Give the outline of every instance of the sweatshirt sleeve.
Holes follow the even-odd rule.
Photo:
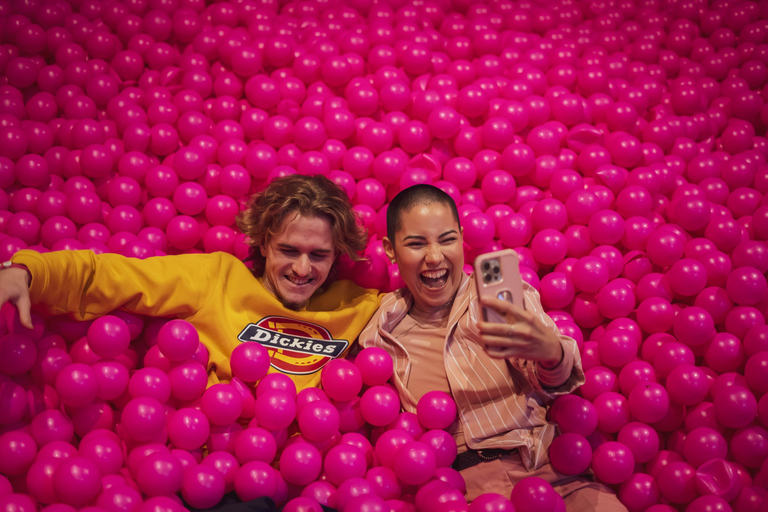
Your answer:
[[[548,369],[538,364],[532,365],[534,369],[531,381],[539,393],[551,398],[574,391],[585,381],[579,351],[576,341],[569,337],[561,334],[552,318],[546,314],[540,301],[539,293],[529,283],[524,283],[524,293],[531,311],[539,318],[546,327],[556,333],[562,346],[564,357],[558,366]]]
[[[49,314],[73,313],[78,320],[89,320],[121,308],[133,313],[156,316],[173,316],[184,318],[195,314],[205,303],[220,272],[226,272],[226,259],[220,254],[203,255],[199,254],[155,257],[143,260],[112,254],[95,255],[92,251],[59,251],[43,254],[25,250],[19,252],[12,258],[13,262],[26,265],[31,272],[30,295],[32,303]]]

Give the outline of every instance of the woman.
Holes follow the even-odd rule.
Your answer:
[[[378,311],[359,337],[362,347],[382,347],[392,356],[395,367],[393,380],[405,409],[414,413],[420,396],[431,390],[440,390],[451,394],[457,403],[460,418],[452,432],[460,449],[455,465],[467,483],[467,499],[471,500],[484,493],[493,492],[509,497],[514,483],[527,476],[536,476],[549,481],[564,498],[569,510],[627,510],[607,488],[586,478],[561,476],[548,462],[548,449],[557,428],[546,420],[547,402],[558,396],[572,392],[585,381],[575,340],[560,334],[551,318],[545,314],[535,289],[524,282],[525,310],[498,299],[478,299],[474,279],[464,273],[463,239],[456,206],[451,197],[432,185],[419,185],[403,190],[392,200],[387,211],[388,235],[383,242],[388,257],[397,264],[406,287],[385,296]],[[493,308],[506,319],[507,323],[482,322],[481,307]]]

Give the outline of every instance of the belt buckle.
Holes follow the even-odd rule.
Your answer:
[[[484,461],[491,461],[496,460],[501,458],[503,454],[503,451],[499,449],[488,449],[486,450],[477,450],[477,454],[480,459]]]

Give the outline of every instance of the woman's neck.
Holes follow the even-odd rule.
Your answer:
[[[419,305],[414,302],[410,311],[409,314],[417,319],[428,320],[432,320],[441,319],[449,316],[453,303],[453,299],[445,304],[437,307],[431,307]]]

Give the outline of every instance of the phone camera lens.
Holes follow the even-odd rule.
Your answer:
[[[486,282],[490,282],[492,278],[493,277],[488,274],[484,274],[484,281]]]
[[[490,268],[490,264],[488,262],[484,262],[482,266],[483,270],[487,270],[486,271]]]
[[[500,272],[499,266],[498,268],[497,266],[493,268],[493,272],[497,274]]]

